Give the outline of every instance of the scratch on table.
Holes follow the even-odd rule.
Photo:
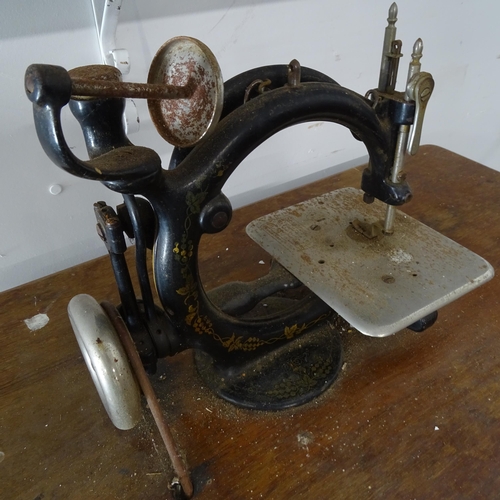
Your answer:
[[[56,303],[61,296],[63,294],[59,293],[55,296],[55,297],[46,307],[42,308],[43,313],[47,313],[52,306]],[[35,296],[35,305],[37,300]]]
[[[312,433],[308,432],[302,432],[297,435],[297,440],[300,447],[306,451],[306,456],[309,456],[309,445],[314,442],[314,437]]]

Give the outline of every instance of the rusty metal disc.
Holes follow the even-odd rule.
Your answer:
[[[148,100],[148,106],[152,120],[161,136],[170,143],[179,147],[188,147],[192,146],[205,136],[216,126],[221,114],[223,102],[223,81],[220,68],[215,57],[208,47],[198,40],[187,37],[177,37],[168,41],[159,49],[152,62],[148,77],[148,83],[181,86],[186,85],[190,82],[194,84],[194,90],[191,96],[187,98],[156,100]]]

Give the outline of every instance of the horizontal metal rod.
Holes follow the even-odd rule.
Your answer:
[[[110,81],[93,79],[72,78],[72,95],[82,97],[122,98],[168,99],[175,99],[188,98],[192,96],[197,86],[194,78],[190,78],[187,84],[183,86],[177,86],[165,84],[132,83],[130,82]]]

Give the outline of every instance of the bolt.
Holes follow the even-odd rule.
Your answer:
[[[402,171],[397,174],[397,180],[398,182],[402,182],[406,180],[407,176],[406,172],[405,172]]]
[[[301,81],[301,67],[299,62],[295,59],[289,63],[288,68],[288,85],[294,87],[300,86]]]
[[[374,196],[367,194],[369,193],[364,193],[363,196],[363,200],[366,204],[370,204],[374,202]]]
[[[214,214],[211,220],[211,224],[214,229],[223,229],[228,223],[228,215],[225,211],[221,211]]]

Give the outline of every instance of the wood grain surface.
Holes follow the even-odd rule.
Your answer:
[[[421,334],[405,330],[385,339],[366,337],[354,331],[342,332],[346,361],[338,381],[320,398],[300,408],[273,413],[241,410],[213,396],[198,378],[189,351],[162,361],[153,382],[179,447],[192,473],[196,499],[250,500],[255,499],[498,499],[500,488],[500,283],[496,278],[441,310],[436,325]],[[107,418],[79,351],[65,309],[73,294],[88,293],[98,299],[119,303],[108,259],[103,257],[0,294],[0,499],[169,499],[168,486],[172,471],[153,420],[145,408],[143,421],[132,431],[118,431]],[[403,208],[407,213],[486,258],[498,272],[500,261],[500,173],[438,147],[426,146],[407,163],[408,178],[414,192],[414,200]],[[228,281],[253,278],[266,273],[270,257],[245,236],[244,227],[252,218],[343,186],[359,187],[361,167],[317,182],[236,211],[228,230],[204,239],[199,259],[204,284],[208,289]],[[49,322],[40,330],[30,330],[23,320],[46,313]]]

